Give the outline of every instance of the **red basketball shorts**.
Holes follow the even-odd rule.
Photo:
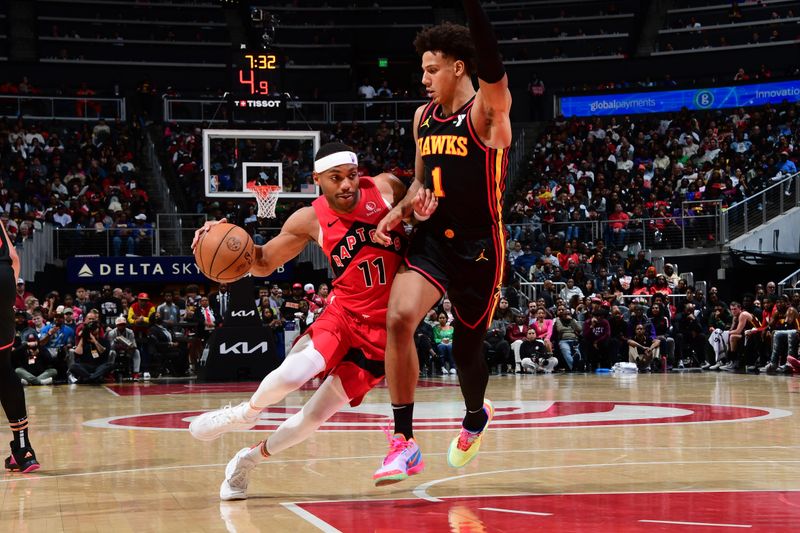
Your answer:
[[[335,375],[339,377],[352,406],[356,406],[360,404],[365,394],[382,381],[384,377],[384,363],[386,340],[386,330],[385,323],[372,324],[366,323],[335,305],[331,303],[307,330],[306,334],[310,336],[315,349],[322,355],[326,363],[325,375]]]

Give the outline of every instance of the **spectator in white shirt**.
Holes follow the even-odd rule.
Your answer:
[[[71,216],[67,213],[64,204],[57,206],[57,210],[53,217],[53,221],[59,224],[63,227],[67,227],[72,221]]]

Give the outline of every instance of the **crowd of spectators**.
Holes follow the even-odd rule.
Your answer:
[[[208,294],[202,294],[198,285],[189,285],[179,291],[163,290],[154,302],[148,293],[107,285],[96,289],[77,287],[74,294],[52,291],[40,297],[27,290],[24,280],[19,279],[16,286],[15,315],[16,334],[13,349],[13,358],[17,374],[24,384],[45,385],[57,382],[97,384],[128,379],[136,381],[160,377],[195,376],[199,357],[211,333],[223,325],[231,302],[227,284],[222,283]],[[275,336],[278,357],[285,357],[284,344],[306,330],[328,303],[328,284],[293,283],[286,291],[278,284],[259,288],[254,304],[264,325],[271,328]]]
[[[586,372],[611,368],[618,363],[633,363],[639,372],[668,371],[720,371],[777,374],[800,373],[798,350],[800,343],[800,293],[778,296],[775,282],[756,285],[751,293],[741,293],[741,300],[728,302],[722,300],[716,287],[710,287],[706,293],[688,285],[683,278],[678,277],[671,265],[660,274],[641,256],[631,261],[632,277],[621,267],[618,275],[596,275],[607,268],[595,270],[597,285],[608,287],[593,291],[584,284],[574,284],[572,279],[560,289],[552,282],[545,282],[535,298],[527,299],[513,283],[500,299],[484,342],[484,355],[492,374],[521,373]],[[453,374],[452,349],[452,307],[446,297],[419,325],[414,336],[422,375]]]
[[[46,123],[1,117],[0,122],[0,215],[15,243],[24,246],[26,241],[34,238],[45,222],[64,229],[59,240],[59,255],[67,257],[80,245],[84,253],[123,254],[152,254],[152,220],[145,180],[136,167],[137,133],[131,129],[136,127],[122,123],[107,123],[103,118],[96,122]]]
[[[527,178],[519,179],[517,190],[508,192],[509,213],[506,218],[512,239],[520,243],[522,265],[513,265],[524,275],[532,274],[531,265],[549,247],[554,251],[564,251],[569,242],[578,265],[591,256],[591,243],[603,238],[608,249],[621,250],[641,242],[658,243],[665,247],[683,246],[682,233],[687,235],[686,246],[716,244],[713,228],[714,215],[781,179],[797,172],[800,135],[800,104],[784,105],[699,113],[684,112],[660,116],[629,116],[605,118],[556,118],[541,135],[528,162]]]

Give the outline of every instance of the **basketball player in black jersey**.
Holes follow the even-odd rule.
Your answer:
[[[8,419],[13,436],[11,443],[11,455],[5,459],[5,470],[29,473],[39,469],[39,465],[28,438],[28,422],[24,392],[20,379],[16,376],[11,359],[11,354],[15,335],[14,312],[15,284],[20,272],[20,261],[4,225],[0,221],[0,402]]]
[[[419,449],[413,438],[412,424],[414,395],[419,369],[413,341],[414,328],[446,291],[454,306],[453,353],[467,410],[460,434],[451,442],[447,462],[454,467],[465,466],[477,453],[482,436],[493,414],[492,404],[484,399],[489,372],[483,356],[483,340],[500,294],[504,273],[505,242],[501,211],[508,148],[512,139],[510,120],[511,97],[493,29],[478,0],[462,0],[470,28],[448,23],[422,30],[415,39],[415,47],[422,57],[422,81],[432,101],[416,110],[413,123],[416,145],[416,177],[405,198],[378,226],[379,235],[387,240],[388,229],[412,212],[411,201],[422,187],[438,198],[438,207],[428,220],[418,220],[404,269],[397,275],[393,283],[387,318],[386,376],[392,400],[396,432],[390,443],[390,451],[379,472],[386,472],[388,463],[396,465],[391,481],[404,480],[404,460],[415,460]],[[477,74],[479,87],[476,92],[471,76]],[[385,484],[387,480],[375,478],[376,484]]]

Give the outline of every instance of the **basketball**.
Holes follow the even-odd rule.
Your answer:
[[[213,226],[202,236],[195,249],[194,253],[196,262],[201,271],[209,278],[215,281],[229,283],[244,277],[249,271],[255,256],[254,251],[254,242],[248,233],[242,228],[233,224],[222,223]]]

